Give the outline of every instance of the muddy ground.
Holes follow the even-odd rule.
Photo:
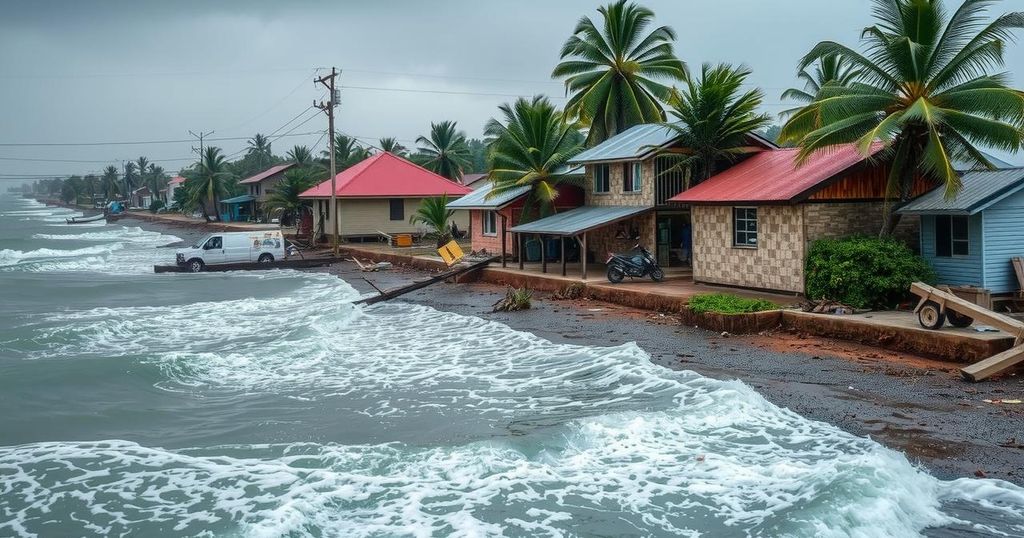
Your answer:
[[[1024,486],[1024,405],[986,403],[982,400],[1024,399],[1024,375],[1012,374],[974,385],[961,380],[957,365],[851,343],[782,332],[743,337],[722,335],[682,325],[676,317],[587,300],[555,300],[549,294],[535,293],[532,310],[512,313],[491,313],[491,305],[504,295],[504,290],[496,285],[440,283],[397,299],[443,310],[498,321],[555,342],[603,347],[634,341],[659,364],[669,368],[691,370],[712,378],[742,380],[774,403],[815,420],[824,421],[902,451],[940,478],[979,476],[1004,479]],[[362,293],[375,292],[364,276],[381,289],[396,287],[425,275],[420,271],[398,267],[386,272],[363,273],[351,262],[315,270],[339,275]],[[140,226],[194,240],[204,230],[126,219],[123,224]]]

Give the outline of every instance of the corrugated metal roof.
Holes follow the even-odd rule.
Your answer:
[[[258,183],[277,174],[285,171],[297,165],[294,163],[284,163],[286,164],[277,165],[269,168],[259,173],[238,182],[240,184],[249,184]]]
[[[489,196],[493,189],[493,183],[489,181],[478,183],[476,190],[461,198],[448,203],[447,207],[451,209],[464,209],[497,210],[502,208],[530,192],[530,186],[523,186],[510,190],[488,199]]]
[[[531,233],[566,236],[574,235],[632,217],[648,211],[653,211],[653,207],[635,206],[584,206],[561,213],[510,228],[512,233]]]
[[[801,165],[797,163],[799,149],[789,148],[761,152],[668,200],[672,202],[691,203],[753,203],[792,202],[829,179],[864,160],[864,156],[852,145],[844,145],[828,151],[816,152]],[[873,146],[872,153],[879,151],[883,147],[880,143]]]
[[[1003,169],[1016,168],[1016,166],[1011,164],[985,152],[980,152],[998,169]],[[966,172],[975,169],[975,164],[959,160],[954,162],[954,167],[957,171]]]
[[[431,197],[446,195],[453,197],[460,197],[473,191],[468,188],[404,159],[387,152],[381,152],[370,157],[341,172],[335,176],[336,196],[344,198]],[[326,198],[331,196],[331,181],[329,179],[300,194],[300,198]]]
[[[1011,169],[988,171],[972,171],[962,174],[963,188],[953,200],[946,200],[944,187],[939,187],[911,201],[898,211],[904,214],[975,214],[987,208],[1006,197],[1024,188],[1024,168],[1011,168]]]
[[[223,200],[219,203],[230,204],[243,203],[252,201],[256,199],[256,197],[251,195],[243,195]]]
[[[608,139],[594,147],[584,151],[573,158],[568,162],[576,164],[634,159],[644,156],[654,151],[656,147],[660,147],[670,143],[679,136],[676,132],[660,124],[641,124],[630,128],[623,132]]]

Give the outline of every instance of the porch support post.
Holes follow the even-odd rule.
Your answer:
[[[507,223],[507,219],[504,213],[499,213],[501,220],[502,231],[501,236],[501,257],[502,269],[507,267],[506,255],[507,257],[507,247],[506,243],[508,238]]]
[[[519,270],[524,270],[524,247],[523,236],[522,232],[517,234],[518,252],[518,260]]]
[[[583,234],[581,256],[581,272],[582,280],[587,281],[587,252],[588,254],[587,245],[587,232],[584,232]]]
[[[560,236],[561,254],[561,274],[564,278],[567,274],[566,265],[566,257],[565,236],[561,237]]]
[[[542,234],[540,237],[541,243],[542,265],[542,273],[547,274],[547,242]]]

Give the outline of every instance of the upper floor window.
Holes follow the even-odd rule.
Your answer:
[[[970,256],[969,242],[969,218],[965,216],[940,215],[935,217],[935,227],[936,257]]]
[[[497,231],[496,223],[497,219],[497,213],[493,211],[488,211],[483,214],[482,233],[486,236],[497,236]]]
[[[757,236],[758,232],[757,211],[757,207],[738,207],[733,209],[734,246],[743,247],[757,247],[758,240]]]
[[[605,164],[594,165],[593,171],[594,181],[594,193],[606,193],[610,192],[610,166]]]
[[[623,166],[623,192],[640,192],[642,189],[642,163],[638,162],[631,163],[625,163]]]

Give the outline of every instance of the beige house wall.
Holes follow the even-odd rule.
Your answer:
[[[877,236],[883,223],[885,202],[828,203],[811,203],[803,204],[807,238],[808,243],[821,239],[837,239],[856,235]],[[893,236],[902,241],[915,251],[919,250],[920,216],[903,216]]]
[[[651,212],[630,219],[601,228],[587,232],[587,248],[589,252],[593,253],[594,261],[604,263],[609,252],[620,253],[629,252],[638,243],[653,253],[656,245],[655,214]],[[620,231],[625,232],[626,238],[617,237]],[[639,233],[639,239],[631,238],[634,232]]]
[[[801,206],[758,206],[758,246],[754,248],[733,246],[733,206],[706,206],[696,205],[692,208],[693,246],[693,275],[694,281],[743,287],[803,293],[804,289],[804,261],[805,243],[803,210]]]
[[[423,198],[405,198],[403,220],[390,220],[390,199],[366,198],[343,198],[337,200],[340,227],[339,232],[341,236],[376,235],[379,231],[390,234],[403,233],[422,233],[427,231],[426,226],[422,224],[411,224],[409,220],[419,208]],[[467,230],[470,222],[469,210],[456,210],[453,220],[460,230]],[[320,217],[320,200],[314,200],[314,226],[318,228]],[[331,235],[332,229],[330,215],[325,215],[324,234]],[[328,205],[330,200],[324,200]]]
[[[587,180],[585,187],[585,204],[603,206],[648,206],[653,207],[655,202],[655,177],[654,158],[642,162],[641,190],[637,192],[623,192],[624,165],[632,166],[632,162],[626,163],[608,163],[610,173],[609,178],[610,187],[608,193],[598,193],[594,191],[594,170],[597,165],[586,165],[585,169]]]

